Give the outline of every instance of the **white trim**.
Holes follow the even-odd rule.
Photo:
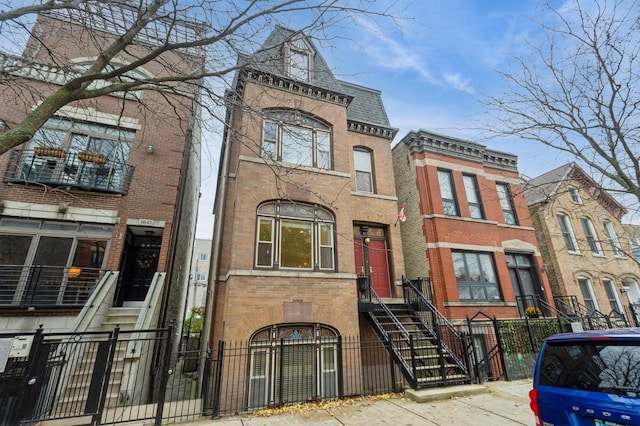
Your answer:
[[[141,129],[142,127],[138,119],[119,115],[100,112],[91,107],[87,108],[81,108],[70,106],[62,106],[54,115],[74,119],[108,125],[121,128],[125,128],[137,130]]]
[[[50,204],[38,204],[10,201],[4,201],[4,208],[3,215],[8,216],[32,219],[44,219],[71,220],[81,222],[87,222],[109,224],[116,224],[120,222],[117,210],[98,209],[69,206],[67,212],[64,214],[58,212],[59,206]]]

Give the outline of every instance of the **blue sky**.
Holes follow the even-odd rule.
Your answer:
[[[396,143],[411,130],[423,129],[484,144],[493,149],[518,155],[520,173],[532,178],[572,160],[540,144],[515,139],[487,140],[482,132],[478,130],[480,123],[487,125],[491,121],[485,114],[486,109],[479,101],[485,94],[498,95],[507,89],[495,70],[508,70],[511,57],[526,52],[524,38],[534,38],[540,35],[537,25],[531,20],[532,15],[540,19],[539,0],[467,0],[431,1],[400,1],[398,14],[404,17],[397,26],[390,25],[380,28],[365,20],[359,20],[360,25],[338,26],[329,30],[329,34],[339,32],[341,38],[328,41],[319,40],[315,43],[338,78],[344,80],[380,90],[392,126],[400,129],[392,144]],[[198,233],[198,238],[210,238],[212,204],[216,173],[207,174],[210,166],[217,167],[218,158],[210,158],[203,170],[203,184]],[[296,28],[296,17],[285,23],[289,28]]]

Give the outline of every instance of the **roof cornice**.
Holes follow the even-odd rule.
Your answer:
[[[361,122],[353,120],[347,120],[347,126],[348,130],[369,135],[386,138],[390,140],[394,138],[398,131],[398,129],[394,128],[381,126],[368,123]]]
[[[492,150],[483,145],[476,143],[450,137],[442,136],[423,131],[419,131],[410,133],[401,140],[408,148],[411,154],[427,152],[437,154],[446,155],[451,157],[483,163],[486,166],[514,172],[517,172],[517,156],[507,153]]]
[[[263,71],[248,68],[244,68],[240,73],[239,86],[244,90],[244,83],[249,80],[255,83],[271,87],[276,88],[307,97],[337,104],[347,107],[353,99],[353,96],[297,81]]]

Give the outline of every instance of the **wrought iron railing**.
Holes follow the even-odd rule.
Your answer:
[[[630,325],[623,313],[613,310],[608,315],[596,309],[590,308],[578,302],[576,296],[560,296],[554,298],[554,302],[558,310],[577,321],[581,321],[585,329],[605,329],[617,327],[626,327]]]
[[[456,363],[465,374],[468,374],[468,365],[464,360],[466,357],[464,338],[457,328],[430,302],[412,281],[403,276],[403,290],[405,303],[412,308],[425,327],[425,331],[434,337],[440,346],[441,353],[446,352]],[[424,282],[421,287],[425,287]]]
[[[84,305],[97,282],[105,271],[95,268],[34,265],[29,266],[23,265],[0,265],[0,309],[7,308],[79,308]]]
[[[89,155],[85,153],[76,153],[66,152],[59,149],[47,148],[49,149],[13,149],[10,153],[9,160],[3,177],[4,182],[23,183],[36,183],[50,186],[75,188],[108,193],[124,194],[128,192],[132,179],[135,167],[132,165],[117,161],[98,155]]]

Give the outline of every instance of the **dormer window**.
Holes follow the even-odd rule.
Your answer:
[[[312,66],[314,50],[304,39],[300,38],[293,41],[285,46],[285,71],[288,77],[300,81],[307,82],[311,81],[313,68]]]

